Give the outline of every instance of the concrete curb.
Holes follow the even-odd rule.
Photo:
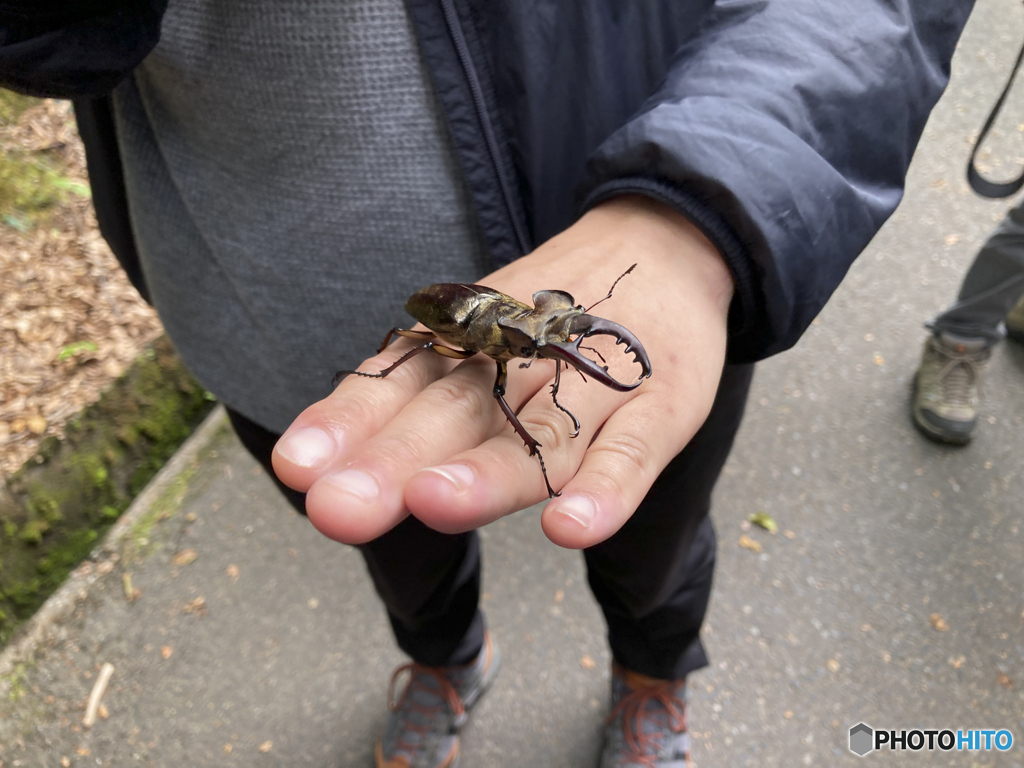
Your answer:
[[[174,481],[192,462],[227,422],[226,410],[219,403],[193,434],[185,441],[136,498],[92,552],[90,558],[72,572],[64,583],[20,630],[17,635],[0,653],[0,677],[10,674],[18,664],[30,662],[37,648],[42,642],[59,637],[61,623],[87,595],[90,585],[104,574],[91,566],[94,561],[107,558],[117,550],[125,537]],[[7,681],[0,681],[0,696],[5,693]]]

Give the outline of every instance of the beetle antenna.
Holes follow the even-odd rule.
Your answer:
[[[611,298],[614,289],[620,280],[627,275],[632,272],[637,265],[637,263],[632,264],[625,272],[616,279],[609,290],[608,294],[603,298],[584,310],[586,313],[604,301]]]

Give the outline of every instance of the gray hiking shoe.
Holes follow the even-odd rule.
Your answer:
[[[934,440],[956,444],[965,444],[970,441],[977,419],[977,410],[980,402],[979,389],[983,365],[990,355],[990,349],[985,340],[964,338],[943,332],[929,337],[925,344],[921,363],[915,377],[912,407],[914,422],[924,434]]]
[[[468,721],[468,712],[494,678],[500,662],[500,653],[487,632],[480,654],[474,662],[464,666],[437,668],[411,663],[399,667],[393,675],[388,692],[389,715],[382,738],[377,742],[375,752],[376,768],[452,768],[457,764],[459,752],[458,730]],[[394,697],[396,681],[407,671],[409,675],[408,683],[397,702]]]
[[[685,680],[658,680],[627,670],[617,663],[613,663],[612,676],[612,709],[604,729],[604,744],[598,768],[689,768],[692,764],[690,760],[690,747],[685,715],[686,699]]]
[[[1024,344],[1024,297],[1023,295],[1005,319],[1005,324],[1008,337],[1020,343]]]

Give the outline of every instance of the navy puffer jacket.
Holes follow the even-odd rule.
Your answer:
[[[668,202],[695,222],[724,254],[738,287],[730,316],[729,360],[751,362],[792,346],[838,285],[852,262],[899,203],[906,170],[927,118],[948,80],[950,57],[973,4],[968,0],[444,0],[406,0],[424,58],[450,125],[483,230],[497,265],[508,263],[567,227],[587,208],[618,193],[641,193]],[[0,85],[30,94],[75,98],[102,231],[145,296],[131,238],[109,105],[103,97],[156,45],[166,0],[11,0],[0,3]]]

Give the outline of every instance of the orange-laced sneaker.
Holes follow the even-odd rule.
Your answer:
[[[686,701],[685,680],[660,680],[629,671],[617,663],[612,664],[612,710],[606,722],[604,732],[605,740],[599,768],[691,768],[690,747],[685,715]]]
[[[427,667],[414,662],[400,666],[393,674],[388,691],[389,714],[383,735],[375,746],[376,768],[453,768],[457,763],[459,752],[458,730],[467,722],[469,711],[496,675],[501,656],[489,633],[485,633],[484,645],[475,661],[467,665],[452,667]],[[397,701],[394,696],[397,682],[407,671],[410,675],[405,688]]]

